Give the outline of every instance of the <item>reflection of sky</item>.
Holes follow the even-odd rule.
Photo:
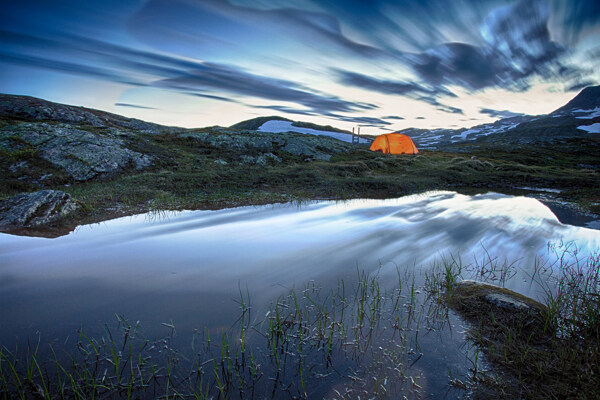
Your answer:
[[[596,65],[600,56],[600,7],[598,1],[533,0],[390,1],[323,1],[309,0],[263,1],[231,0],[140,0],[91,2],[26,0],[4,4],[0,12],[3,23],[0,33],[0,91],[37,96],[56,101],[89,106],[162,123],[191,126],[224,125],[267,113],[347,127],[360,123],[377,128],[432,127],[481,123],[507,113],[545,113],[561,106],[584,85],[600,83]]]
[[[30,238],[6,235],[0,235],[1,287],[11,286],[11,282],[27,285],[37,281],[51,286],[54,280],[90,280],[129,290],[185,291],[227,287],[238,281],[248,282],[251,287],[300,284],[308,280],[336,278],[360,268],[370,270],[382,265],[428,265],[438,258],[452,254],[470,260],[486,252],[510,261],[518,261],[525,273],[536,256],[545,255],[549,243],[576,241],[581,256],[600,248],[600,231],[561,224],[547,207],[533,199],[492,194],[471,197],[448,192],[432,193],[391,200],[357,200],[339,203],[331,202],[314,203],[304,207],[282,206],[248,207],[230,210],[169,213],[155,217],[141,215],[80,227],[70,235],[55,239]]]

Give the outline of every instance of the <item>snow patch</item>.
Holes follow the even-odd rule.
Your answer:
[[[577,127],[577,129],[579,129],[585,131],[589,133],[600,133],[600,123],[595,123],[591,125],[586,125]]]
[[[352,135],[338,132],[323,131],[312,129],[292,126],[292,122],[288,121],[275,120],[271,120],[266,122],[258,128],[258,131],[269,132],[274,133],[295,132],[297,133],[331,137],[339,140],[351,143],[352,141]],[[370,140],[360,137],[360,143],[370,143]]]
[[[575,117],[578,119],[592,119],[598,117],[600,117],[600,107],[596,107],[596,108],[589,110],[577,110],[572,112],[579,112],[583,113],[584,112],[589,114]]]
[[[561,193],[562,191],[558,189],[544,188],[537,188],[531,187],[524,186],[520,187],[515,187],[515,189],[527,190],[544,192],[555,193]]]
[[[466,140],[468,135],[474,133],[478,133],[481,131],[477,129],[470,129],[463,132],[459,135],[454,135],[450,138],[452,139],[457,138],[461,139]]]

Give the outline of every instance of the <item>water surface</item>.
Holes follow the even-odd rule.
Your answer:
[[[460,257],[465,264],[490,257],[509,261],[512,277],[502,284],[541,300],[544,292],[532,281],[536,257],[548,257],[549,246],[575,242],[580,257],[600,249],[600,231],[561,224],[550,210],[537,200],[491,193],[472,197],[450,192],[430,192],[424,194],[389,200],[355,200],[343,202],[322,201],[299,206],[278,205],[206,211],[167,212],[139,215],[79,227],[69,235],[53,239],[0,235],[0,341],[6,347],[39,335],[45,341],[62,341],[81,326],[93,335],[118,313],[149,328],[160,327],[163,322],[174,322],[180,335],[205,327],[214,332],[232,325],[239,313],[239,288],[251,294],[253,305],[257,309],[264,307],[291,288],[313,281],[325,287],[333,287],[342,279],[352,283],[360,270],[378,275],[391,290],[397,282],[398,271],[413,271],[419,285],[423,282],[423,272],[441,258]],[[459,328],[426,340],[434,351],[423,360],[424,369],[444,382],[448,369],[465,362],[461,349],[464,338]]]

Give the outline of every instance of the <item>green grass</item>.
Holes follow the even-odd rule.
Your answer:
[[[546,287],[545,302],[541,304],[511,291],[494,286],[484,285],[456,285],[456,277],[461,275],[463,267],[458,259],[443,260],[431,270],[427,277],[426,284],[429,292],[433,293],[471,323],[469,338],[485,355],[488,362],[495,366],[493,372],[484,372],[472,375],[471,383],[478,386],[480,394],[493,389],[494,396],[502,398],[549,399],[595,399],[600,391],[600,382],[597,378],[600,373],[600,256],[596,255],[586,259],[578,259],[573,248],[566,245],[557,255],[556,260],[551,264],[539,262],[531,281],[537,281]],[[470,269],[481,279],[504,283],[503,278],[511,268],[511,263],[498,263],[493,259],[488,259]],[[529,305],[529,309],[517,310],[501,308],[484,299],[488,293],[502,293]]]

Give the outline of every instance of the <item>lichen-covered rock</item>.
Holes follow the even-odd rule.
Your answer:
[[[352,145],[332,138],[294,133],[277,133],[253,131],[234,132],[221,130],[216,130],[212,133],[206,132],[188,132],[181,134],[182,137],[191,138],[200,141],[218,149],[242,152],[252,152],[259,151],[267,154],[277,150],[286,152],[304,159],[329,161],[333,154],[346,153],[354,149]]]
[[[516,311],[530,311],[538,313],[544,310],[545,306],[530,298],[510,290],[493,285],[477,281],[467,280],[457,283],[452,292],[454,303],[459,303],[467,309],[471,308],[475,312],[482,309],[481,305],[485,304],[489,307],[501,309],[507,312]]]
[[[50,224],[55,223],[67,216],[79,208],[78,204],[74,201],[70,195],[61,191],[49,190],[45,190],[26,194],[20,194],[11,198],[0,201],[0,230],[8,230],[12,228],[24,228],[38,227]]]
[[[122,139],[102,135],[73,127],[67,124],[27,123],[22,123],[7,128],[0,133],[0,143],[16,143],[16,146],[25,144],[34,147],[37,151],[39,156],[52,164],[56,167],[65,171],[75,180],[83,181],[88,180],[98,175],[109,175],[130,167],[134,167],[139,170],[152,165],[152,159],[148,156],[128,149]]]
[[[258,156],[242,155],[241,158],[241,164],[266,166],[270,163],[278,163],[282,162],[281,158],[272,153],[268,153],[262,154]]]

